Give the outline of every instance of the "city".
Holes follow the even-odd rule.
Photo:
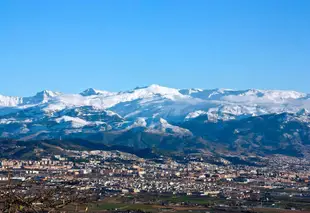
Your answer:
[[[260,166],[234,165],[223,159],[218,165],[207,163],[200,157],[192,157],[180,163],[170,158],[164,157],[157,159],[143,159],[132,154],[115,151],[82,151],[66,150],[67,156],[55,155],[46,157],[36,161],[32,160],[2,160],[0,182],[4,184],[9,182],[21,184],[20,193],[31,191],[32,183],[40,183],[41,187],[48,188],[62,187],[77,190],[88,197],[83,204],[90,207],[89,212],[102,209],[113,211],[124,208],[129,210],[138,208],[142,210],[170,211],[181,208],[203,212],[209,211],[213,212],[232,211],[239,212],[243,211],[258,212],[263,209],[310,210],[310,182],[310,161],[284,156],[276,156],[268,159],[268,166]]]
[[[310,213],[310,16],[310,0],[78,0],[0,0],[0,213]]]

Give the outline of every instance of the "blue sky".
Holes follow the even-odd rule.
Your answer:
[[[250,88],[273,89],[289,89],[310,92],[310,0],[292,0],[181,0],[93,0],[89,1],[69,0],[38,1],[28,0],[2,0],[0,4],[0,71],[1,75],[0,94],[27,96],[40,90],[47,89],[71,93],[75,93],[90,87],[114,91],[125,90],[154,83],[166,86],[180,88],[198,87],[203,88],[230,88],[241,89]]]

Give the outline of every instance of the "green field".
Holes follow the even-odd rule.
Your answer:
[[[286,201],[277,202],[276,205],[271,208],[271,204],[269,202],[269,208],[267,204],[262,207],[258,207],[258,202],[245,201],[242,205],[247,205],[249,209],[241,209],[238,207],[230,207],[225,210],[213,207],[220,204],[228,204],[232,202],[224,199],[195,196],[190,196],[160,195],[144,194],[142,195],[133,195],[121,197],[108,197],[101,201],[87,204],[89,205],[80,205],[77,207],[73,205],[69,206],[66,210],[70,212],[85,212],[85,210],[88,206],[88,212],[106,212],[128,210],[141,210],[145,212],[150,212],[154,213],[161,212],[196,213],[204,213],[208,212],[213,213],[227,213],[231,212],[240,213],[244,212],[267,213],[296,213],[305,212],[310,213],[310,203],[306,202],[294,202],[286,200]],[[295,211],[284,209],[290,206],[297,206],[302,207],[305,211]]]

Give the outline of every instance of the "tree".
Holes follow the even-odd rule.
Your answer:
[[[64,209],[67,205],[72,204],[79,204],[86,203],[88,200],[90,192],[82,192],[76,188],[67,187],[63,186],[47,186],[44,184],[38,182],[34,182],[13,184],[10,177],[10,172],[9,177],[8,184],[0,187],[0,212],[7,213],[55,213],[59,211]]]

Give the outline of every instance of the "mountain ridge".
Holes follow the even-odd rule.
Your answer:
[[[103,95],[110,94],[112,95],[124,93],[129,93],[138,90],[148,90],[154,93],[160,93],[160,91],[166,91],[170,90],[173,91],[181,93],[179,94],[187,95],[204,92],[205,93],[209,91],[210,95],[229,93],[240,93],[238,94],[246,93],[275,92],[280,96],[283,94],[291,94],[290,96],[297,98],[306,97],[310,97],[310,93],[299,92],[294,90],[290,90],[256,89],[252,88],[248,89],[243,89],[237,90],[239,89],[221,88],[210,89],[196,88],[183,88],[179,89],[166,87],[156,84],[152,84],[148,86],[138,87],[131,90],[120,91],[118,92],[114,92],[93,88],[88,88],[84,90],[79,93],[71,93],[74,94],[78,94],[87,96],[96,95]],[[43,90],[39,92],[32,96],[7,96],[3,94],[0,94],[0,101],[2,97],[3,98],[21,99],[22,98],[32,98],[41,94],[45,94],[51,97],[63,94],[65,94],[57,91],[47,90]],[[4,104],[1,101],[0,104]]]
[[[132,90],[120,92],[111,92],[90,88],[77,94],[67,94],[45,90],[29,97],[20,97],[0,96],[0,138],[5,138],[23,140],[43,140],[62,138],[70,138],[91,139],[108,143],[122,145],[136,146],[142,148],[149,148],[156,146],[169,149],[171,145],[178,147],[207,147],[210,141],[225,144],[229,142],[233,147],[237,140],[248,146],[260,146],[266,151],[263,144],[258,144],[254,141],[271,140],[264,136],[265,131],[258,131],[260,125],[268,126],[266,122],[257,122],[248,130],[244,137],[245,132],[237,128],[233,129],[235,125],[243,126],[246,122],[250,124],[254,118],[266,120],[279,116],[280,122],[274,121],[277,125],[269,127],[276,136],[271,138],[277,140],[289,141],[297,146],[307,146],[307,138],[309,123],[310,95],[294,91],[250,89],[246,90],[216,89],[207,90],[201,89],[175,89],[154,84],[146,87],[138,87]],[[224,133],[231,136],[230,139],[223,138],[218,130],[227,125],[233,130]],[[295,130],[288,129],[285,133],[281,129],[288,125],[303,127]],[[256,130],[258,135],[252,136]],[[208,131],[215,128],[213,133]],[[204,136],[201,132],[209,133]],[[273,142],[274,148],[279,149]],[[281,117],[282,113],[287,116]]]

